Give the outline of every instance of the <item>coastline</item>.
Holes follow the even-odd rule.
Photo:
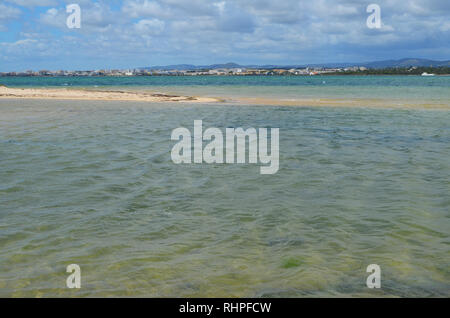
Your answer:
[[[0,86],[0,99],[50,99],[73,100],[93,100],[116,101],[130,101],[153,102],[178,102],[201,103],[210,103],[221,102],[219,98],[206,97],[186,96],[172,95],[160,93],[128,92],[119,90],[115,91],[111,90],[107,91],[98,90],[76,89],[71,89],[61,88],[57,89],[29,88],[24,89],[20,88],[9,88],[5,86]]]
[[[436,102],[431,102],[426,100],[404,99],[370,98],[315,98],[291,99],[255,98],[240,98],[236,101],[240,104],[267,106],[281,106],[304,107],[328,107],[351,108],[363,108],[386,109],[406,109],[429,110],[450,110],[450,103]]]
[[[0,85],[0,99],[30,99],[53,100],[73,100],[96,101],[127,101],[157,103],[166,102],[197,103],[217,103],[226,102],[231,105],[272,106],[313,107],[376,108],[402,109],[445,110],[450,110],[450,104],[440,101],[409,99],[365,98],[343,98],[339,97],[315,98],[308,97],[291,99],[280,97],[281,98],[257,97],[228,97],[224,98],[195,96],[188,96],[184,94],[172,94],[136,91],[110,90],[96,90],[77,88],[78,89],[56,88],[11,88]]]

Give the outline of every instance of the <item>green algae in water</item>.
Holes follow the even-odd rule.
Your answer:
[[[302,262],[298,259],[294,258],[290,258],[286,260],[283,263],[282,267],[286,269],[302,266]]]

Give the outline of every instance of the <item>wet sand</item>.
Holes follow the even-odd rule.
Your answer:
[[[254,105],[268,105],[287,106],[310,107],[350,107],[373,108],[388,108],[423,109],[435,109],[450,110],[450,102],[437,101],[408,99],[370,98],[317,98],[287,99],[265,98],[257,98],[241,97],[235,100],[238,103]]]
[[[56,99],[79,100],[101,100],[124,101],[164,102],[179,102],[202,103],[209,103],[220,102],[220,99],[207,97],[181,96],[158,93],[132,92],[124,91],[108,91],[94,90],[72,89],[44,89],[28,88],[30,89],[9,88],[4,86],[0,86],[0,98],[7,99],[15,98],[32,99]]]
[[[450,110],[450,103],[442,100],[409,99],[375,98],[302,98],[289,99],[281,97],[279,98],[255,97],[235,97],[228,96],[224,98],[214,97],[210,97],[188,96],[180,94],[173,94],[139,91],[107,90],[76,89],[58,88],[9,88],[4,86],[0,86],[0,99],[49,99],[74,100],[127,101],[150,102],[158,103],[163,102],[215,103],[224,102],[236,105],[287,106],[310,107],[351,107],[374,108],[385,108],[426,109],[435,109]]]

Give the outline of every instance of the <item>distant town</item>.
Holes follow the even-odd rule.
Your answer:
[[[180,69],[168,70],[153,70],[139,69],[117,70],[96,70],[76,71],[56,70],[58,71],[44,70],[35,71],[31,70],[21,72],[14,72],[0,73],[0,76],[18,76],[22,77],[33,76],[215,76],[225,76],[229,75],[238,76],[267,75],[265,76],[274,75],[282,76],[291,75],[315,75],[331,73],[339,73],[351,71],[363,71],[367,69],[364,67],[352,67],[350,68],[304,68],[300,69],[296,68],[286,69],[263,69],[241,68],[230,68],[204,69],[192,70],[188,69],[184,70]]]
[[[446,65],[437,67],[429,66],[415,66],[375,67],[358,66],[336,67],[242,67],[232,63],[207,67],[199,67],[183,65],[168,67],[161,67],[129,69],[121,70],[117,69],[107,70],[103,69],[99,70],[70,71],[66,70],[37,70],[39,71],[30,70],[19,72],[0,72],[0,77],[105,77],[109,76],[113,77],[142,76],[304,76],[327,75],[430,75],[446,75],[450,74],[450,67]]]

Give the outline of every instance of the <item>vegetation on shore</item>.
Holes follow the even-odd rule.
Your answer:
[[[396,67],[394,68],[371,69],[344,71],[328,73],[323,75],[420,75],[424,73],[440,75],[450,75],[450,67],[418,67],[400,68]]]

